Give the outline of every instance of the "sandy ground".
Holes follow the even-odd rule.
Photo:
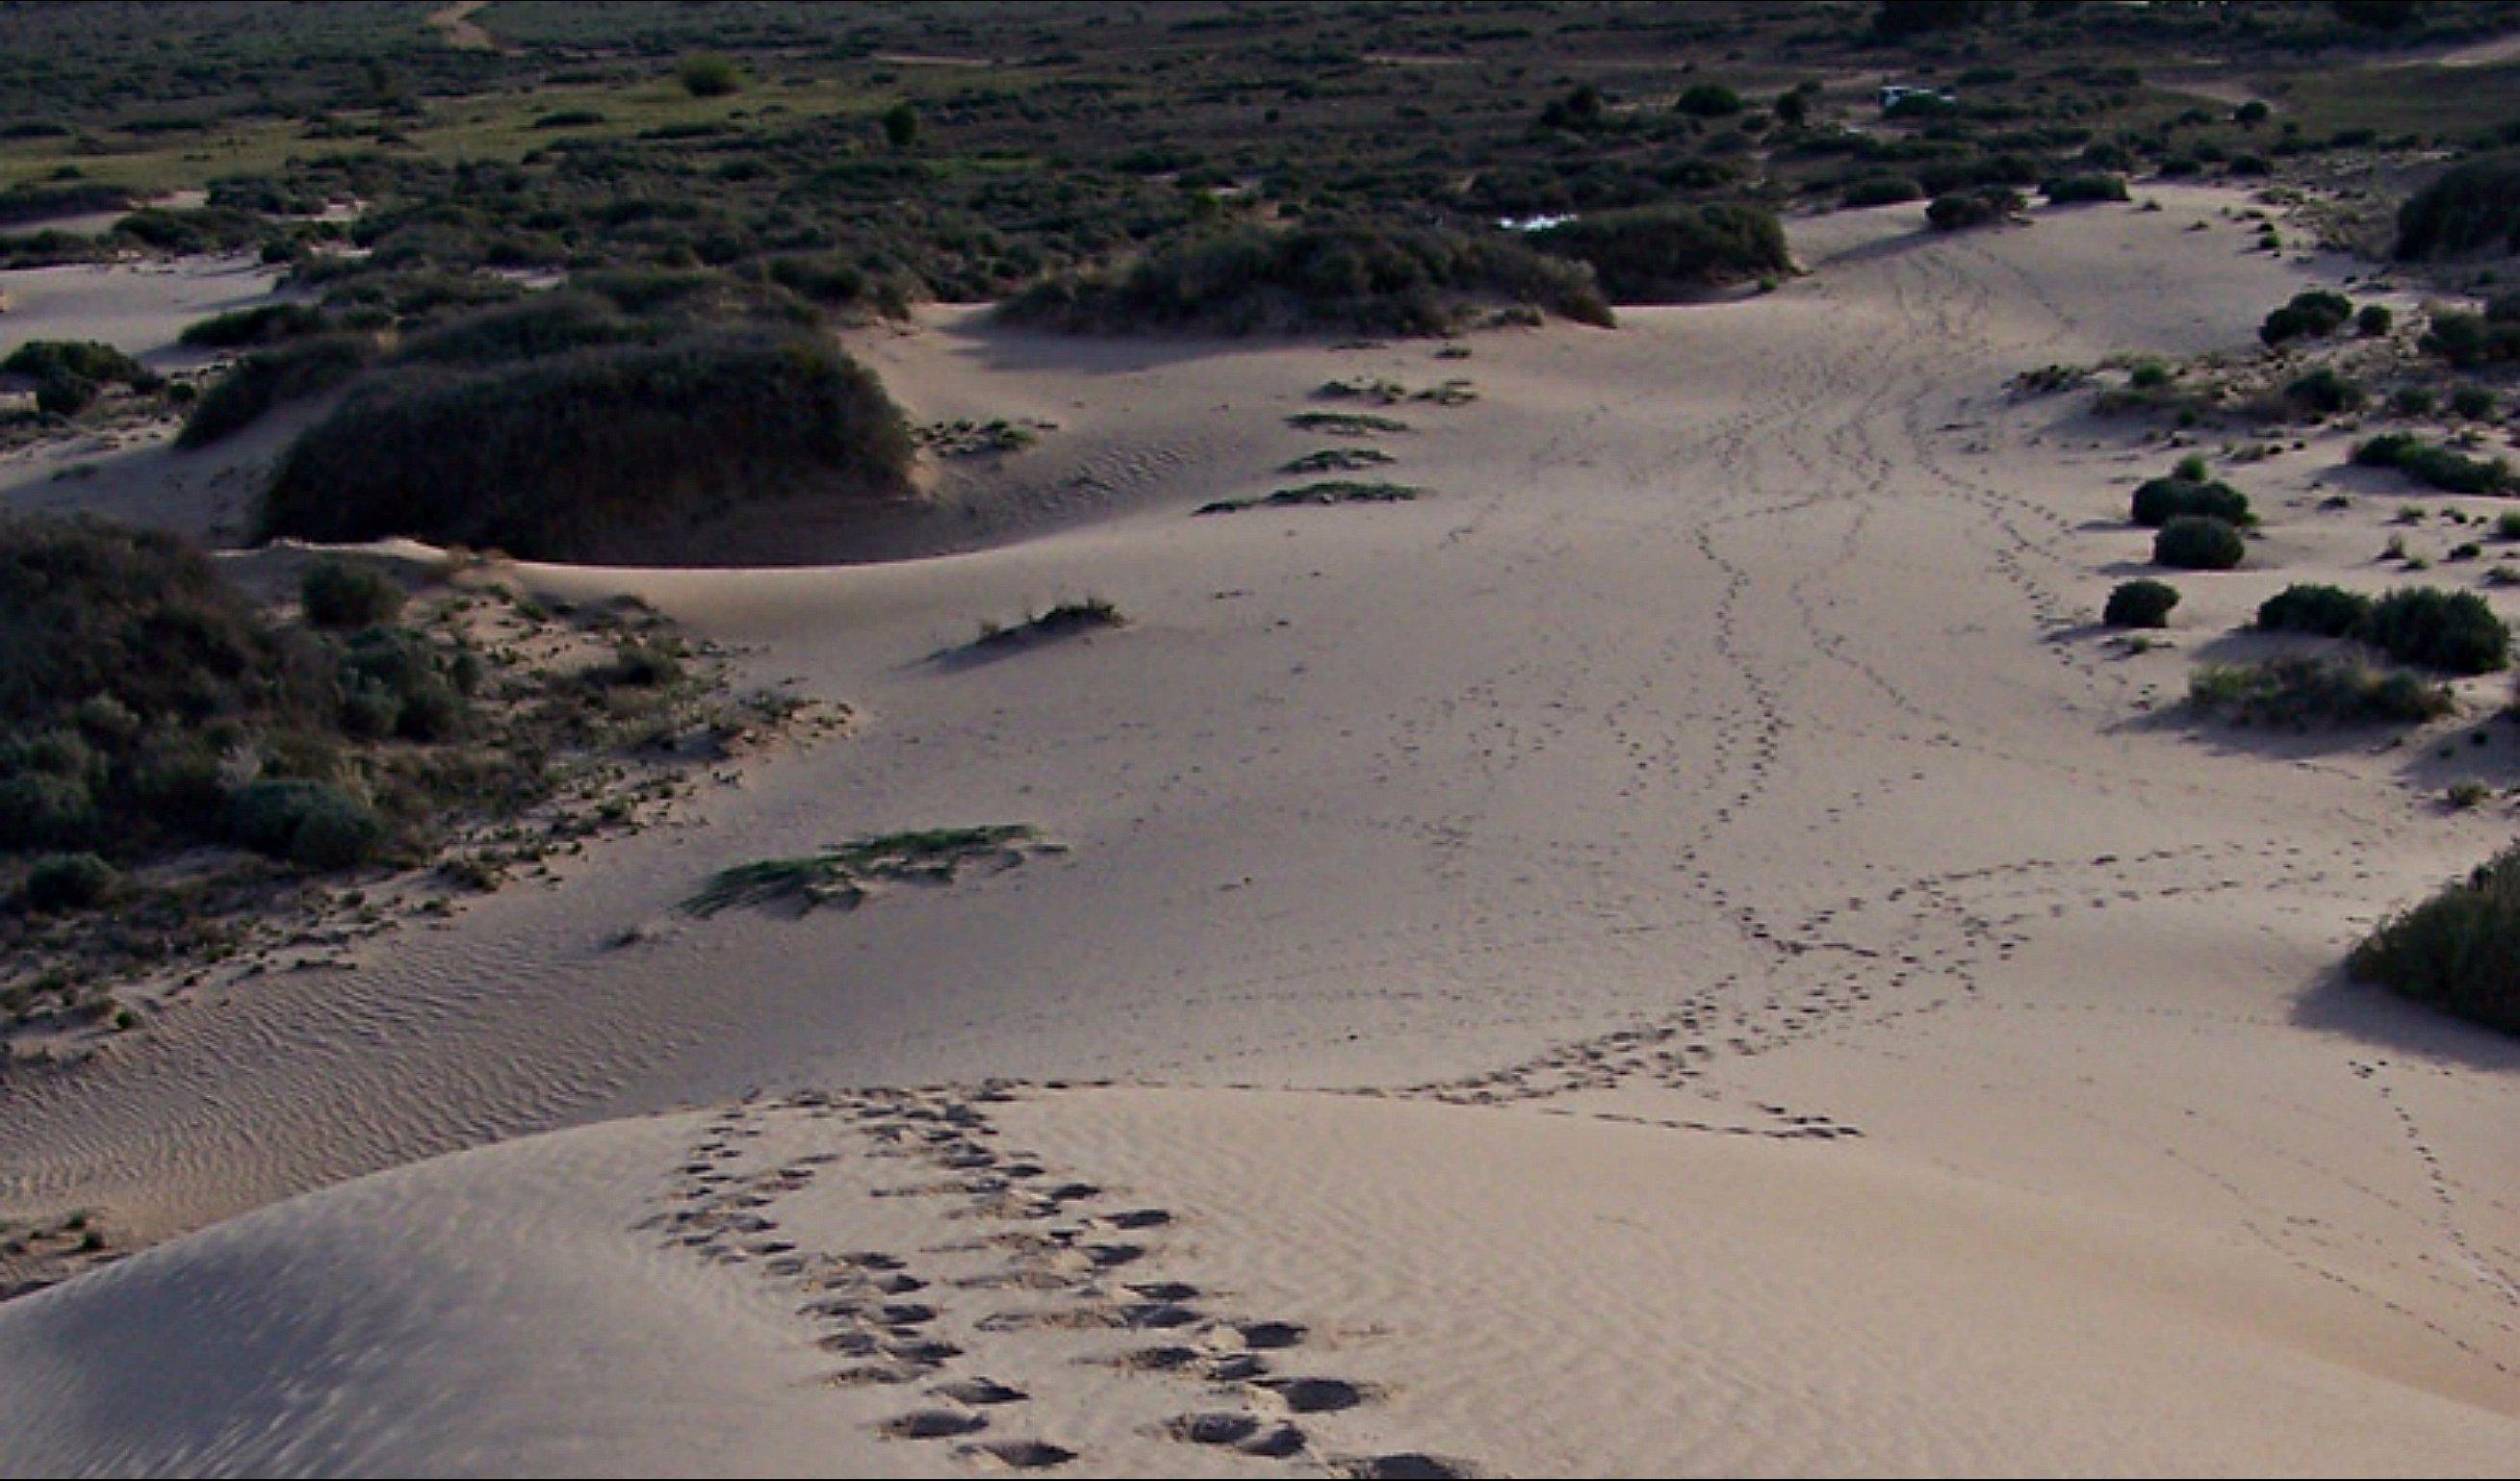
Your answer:
[[[117,1234],[175,1242],[0,1311],[0,1470],[919,1470],[1073,1459],[1084,1471],[1393,1466],[1415,1454],[1484,1471],[2507,1470],[2520,1439],[2520,1154],[2511,1144],[2520,1050],[2342,983],[2333,964],[2364,925],[2507,839],[2507,808],[2445,811],[2447,779],[2516,780],[2499,681],[2418,742],[2202,731],[2162,712],[2260,597],[2289,579],[2389,584],[2375,559],[2397,504],[2318,442],[2232,473],[2272,516],[2246,570],[2193,578],[2165,648],[2130,656],[2092,624],[2107,588],[2143,560],[2125,492],[2176,455],[2005,384],[2045,363],[2233,347],[2310,274],[2253,251],[2227,196],[2162,191],[2165,209],[2045,210],[2030,229],[1935,239],[1910,207],[1822,219],[1798,236],[1814,274],[1763,299],[1626,314],[1624,327],[1359,347],[1054,342],[1000,334],[960,310],[858,346],[917,416],[1056,422],[1039,447],[953,471],[947,497],[1034,490],[1050,508],[1022,540],[927,560],[768,572],[533,572],[555,592],[633,591],[860,715],[855,739],[761,768],[689,820],[377,949],[353,970],[277,976],[163,1015],[79,1071],[0,1091],[0,1216],[90,1207]],[[1029,822],[1068,848],[1003,874],[802,918],[675,911],[712,870],[875,830]],[[1401,405],[1385,475],[1428,490],[1416,503],[1190,516],[1195,504],[1285,485],[1279,464],[1337,440],[1288,426],[1324,380],[1473,381],[1469,406]],[[990,621],[1089,593],[1117,602],[1130,627],[982,662],[934,660]],[[993,1078],[1127,1082],[1129,1088],[788,1101],[794,1093]],[[418,1158],[566,1125],[584,1128],[405,1168]]]

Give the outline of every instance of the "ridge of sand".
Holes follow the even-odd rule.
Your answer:
[[[1038,417],[1059,429],[971,474],[1071,501],[1035,538],[888,565],[758,572],[525,570],[556,595],[634,593],[861,717],[851,741],[758,767],[693,817],[365,951],[352,970],[284,971],[160,1015],[81,1069],[0,1086],[0,1218],[89,1208],[117,1239],[157,1240],[377,1169],[529,1132],[802,1087],[1128,1077],[1186,1089],[1007,1107],[1007,1134],[1093,1179],[1201,1212],[1197,1283],[1260,1297],[1259,1317],[1388,1326],[1387,1354],[1326,1373],[1391,1387],[1374,1405],[1302,1423],[1311,1455],[1442,1451],[1490,1467],[2137,1468],[2324,1468],[2310,1441],[2375,1467],[2493,1468],[2520,1358],[2519,1050],[2339,981],[2334,963],[2362,926],[2505,841],[2507,814],[2438,806],[2452,777],[2519,780],[2484,706],[2416,744],[2193,730],[2162,714],[2195,658],[2257,651],[2229,628],[2284,580],[2370,585],[2389,509],[2321,438],[2234,471],[2271,518],[2251,569],[2194,578],[2164,648],[2131,655],[2091,624],[2111,580],[2144,568],[2125,491],[2176,454],[2007,384],[2038,365],[2245,346],[2265,309],[2342,269],[2258,253],[2232,194],[2161,189],[2162,206],[2042,210],[2028,230],[1933,237],[1911,206],[1801,223],[1795,248],[1817,272],[1758,300],[1627,313],[1623,329],[1475,337],[1463,361],[1431,344],[1076,343],[1006,334],[958,309],[857,345],[919,418]],[[948,890],[901,890],[858,912],[689,920],[675,907],[716,869],[890,829],[1036,824],[1069,852]],[[1289,426],[1325,380],[1474,381],[1471,405],[1402,408],[1388,475],[1429,490],[1418,503],[1190,518],[1209,499],[1264,493],[1324,438]],[[57,1392],[68,1337],[22,1312],[75,1313],[100,1289],[151,1310],[170,1251],[5,1310],[6,1372]],[[928,662],[989,621],[1087,593],[1115,600],[1132,626],[982,665]],[[522,1209],[571,1156],[567,1139],[461,1157],[469,1201]],[[483,1454],[396,1425],[340,1418],[328,1456],[463,1471]],[[757,1311],[712,1328],[733,1390],[789,1404],[746,1354],[776,1341]],[[1148,1469],[1205,1451],[1084,1428],[1041,1437]],[[589,1321],[625,1341],[729,1298],[713,1286]],[[421,1307],[473,1307],[477,1262],[409,1277]],[[115,1469],[112,1435],[61,1421],[44,1457]],[[1707,1252],[1650,1266],[1621,1219],[1689,1231]],[[756,1425],[701,1463],[780,1467],[786,1432]],[[1232,1085],[1386,1089],[1408,1104],[1223,1094]],[[1960,1208],[2002,1232],[1937,1256],[1923,1234]],[[270,1230],[425,1168],[212,1230]],[[1371,1147],[1436,1146],[1384,1194]],[[1516,1224],[1502,1209],[1523,1188],[1582,1218]],[[865,1463],[926,1465],[936,1448],[890,1442]],[[2002,1334],[1982,1356],[1951,1335],[1960,1314]],[[434,1349],[509,1373],[478,1334]],[[1489,1431],[1508,1417],[1556,1449],[1517,1450]],[[1360,1291],[1386,1257],[1420,1284]],[[1538,1351],[1576,1375],[1537,1399]],[[1635,1374],[1681,1374],[1640,1408]]]
[[[1059,1461],[1087,1473],[1249,1474],[1255,1465],[1372,1474],[1417,1456],[1460,1473],[2495,1472],[2520,1437],[2520,1394],[2484,1361],[2449,1359],[2309,1272],[2265,1266],[2219,1242],[1916,1167],[1863,1145],[1762,1143],[1577,1117],[1316,1094],[1005,1090],[809,1096],[550,1135],[371,1177],[238,1220],[0,1311],[0,1452],[10,1469],[318,1474],[518,1470],[532,1474],[921,1473]]]

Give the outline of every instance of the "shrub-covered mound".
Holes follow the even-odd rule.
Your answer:
[[[2105,604],[2102,621],[2108,626],[2126,628],[2162,628],[2167,627],[2169,615],[2181,600],[2180,593],[2167,583],[2148,579],[2138,579],[2122,583],[2113,588]]]
[[[622,530],[686,523],[767,496],[886,497],[907,490],[915,444],[902,415],[870,372],[812,338],[747,335],[695,336],[660,344],[598,345],[480,370],[410,367],[367,382],[297,441],[273,476],[261,511],[261,534],[336,542],[402,535],[540,559],[576,560]]]
[[[2219,570],[2234,568],[2241,563],[2246,550],[2240,530],[2228,521],[2212,516],[2181,515],[2170,518],[2155,537],[2152,560],[2159,564],[2184,569]]]
[[[1531,234],[1531,242],[1543,251],[1589,264],[1602,289],[1614,301],[1650,303],[1739,281],[1793,271],[1784,232],[1773,212],[1754,206],[1721,203],[1700,205],[1665,205],[1590,215]]]
[[[1048,279],[1008,301],[1002,310],[1012,321],[1081,333],[1162,329],[1238,335],[1325,331],[1427,335],[1455,332],[1499,308],[1538,311],[1606,328],[1613,316],[1590,271],[1503,235],[1473,235],[1443,229],[1323,224],[1285,231],[1252,228],[1177,238],[1119,270]]]
[[[1928,203],[1927,216],[1928,224],[1937,231],[1955,231],[2000,224],[2020,214],[2027,204],[2017,190],[2002,186],[1987,186],[1938,196]]]
[[[2500,457],[2479,459],[2406,432],[2387,432],[2365,440],[2354,448],[2351,461],[2357,466],[2394,469],[2428,486],[2462,494],[2489,494],[2500,492],[2511,486],[2513,476],[2508,463]]]
[[[2255,522],[2247,495],[2219,480],[2186,476],[2182,471],[2145,481],[2138,487],[2131,501],[2130,516],[2136,524],[2156,529],[2182,516],[2210,516],[2241,527]]]
[[[2356,979],[2373,983],[2491,1027],[2520,1034],[2520,845],[2515,845],[2427,901],[2383,921],[2351,955],[2348,967]]]
[[[2403,261],[2455,255],[2486,249],[2520,250],[2520,157],[2502,156],[2461,163],[2408,199],[2400,209],[2395,255]]]

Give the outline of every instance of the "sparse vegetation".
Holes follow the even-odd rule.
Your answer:
[[[1214,501],[1200,506],[1192,512],[1200,516],[1236,513],[1261,507],[1324,506],[1360,503],[1394,503],[1415,501],[1423,491],[1416,486],[1375,481],[1328,480],[1275,491],[1265,496]]]
[[[790,906],[800,915],[821,908],[856,909],[883,882],[951,883],[969,868],[987,868],[993,872],[1014,867],[1044,848],[1033,829],[1016,824],[891,833],[861,838],[813,855],[758,862],[723,871],[683,905],[689,913],[705,919],[731,909]]]
[[[2211,663],[2200,665],[2190,676],[2189,702],[2197,708],[2234,722],[2288,725],[2387,723],[2417,724],[2450,714],[2455,705],[2448,690],[2406,670],[2383,670],[2350,657],[2332,655],[2319,657],[2282,656],[2256,663]]]
[[[2455,166],[2410,197],[2400,209],[2394,255],[2403,260],[2460,255],[2485,249],[2520,250],[2520,158],[2505,155],[2475,159]]]
[[[1282,467],[1281,471],[1291,475],[1309,475],[1329,472],[1354,471],[1388,465],[1394,461],[1390,455],[1375,447],[1321,449],[1290,461]]]
[[[309,622],[318,628],[338,630],[366,628],[392,621],[401,612],[405,595],[400,585],[375,566],[328,559],[309,564],[300,579],[301,606]]]
[[[2347,966],[2354,977],[2490,1027],[2520,1034],[2520,845],[2513,846],[2427,900],[2382,921],[2350,955]]]
[[[2341,294],[2327,291],[2314,290],[2299,293],[2286,304],[2269,313],[2259,330],[2261,339],[2270,346],[2279,346],[2300,338],[2324,337],[2333,334],[2349,322],[2354,312],[2352,303]]]
[[[2460,494],[2487,494],[2499,492],[2512,485],[2511,468],[2503,458],[2478,459],[2406,432],[2386,432],[2356,445],[2351,460],[2358,466],[2395,469],[2425,485]]]

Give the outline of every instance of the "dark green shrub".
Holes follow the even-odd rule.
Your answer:
[[[2352,460],[2357,466],[2393,468],[2425,484],[2453,493],[2486,494],[2499,492],[2511,484],[2511,470],[2503,458],[2478,459],[2405,432],[2389,432],[2369,438],[2353,449]]]
[[[2103,622],[2110,627],[2154,629],[2167,627],[2169,615],[2180,601],[2180,594],[2174,587],[2156,580],[2138,579],[2118,584],[2111,592],[2104,607]]]
[[[2149,479],[2136,489],[2131,502],[2131,520],[2143,527],[2158,528],[2182,516],[2210,516],[2243,527],[2255,521],[2247,496],[2225,482],[2187,477],[2176,472],[2167,476]]]
[[[2493,415],[2496,403],[2492,391],[2483,386],[2463,385],[2453,390],[2451,399],[2451,409],[2458,417],[2469,420],[2485,420]]]
[[[367,803],[332,784],[305,780],[264,780],[240,787],[230,799],[226,822],[230,836],[242,846],[314,870],[340,870],[380,856],[388,837],[383,823]]]
[[[2520,360],[2520,322],[2497,320],[2478,314],[2452,311],[2434,314],[2419,341],[2419,348],[2442,357],[2456,368],[2466,369]]]
[[[374,740],[393,736],[420,741],[446,740],[463,732],[470,714],[460,693],[466,688],[453,669],[457,655],[403,628],[372,627],[349,640],[338,672],[343,697],[341,724],[348,733]]]
[[[1841,202],[1848,207],[1867,207],[1900,203],[1923,198],[1925,193],[1921,185],[1912,178],[1897,175],[1877,174],[1857,179],[1846,186]]]
[[[2170,368],[2161,362],[2153,360],[2144,360],[2137,363],[2130,368],[2130,385],[2138,390],[2150,390],[2163,388],[2169,384],[2173,378]]]
[[[659,344],[582,349],[468,374],[416,367],[368,382],[301,437],[283,461],[263,499],[261,533],[330,542],[362,541],[397,534],[545,559],[570,559],[627,528],[656,528],[721,509],[743,496],[827,494],[888,497],[907,489],[914,449],[908,427],[874,377],[824,342],[776,337],[703,336]]]
[[[2395,326],[2393,311],[2385,304],[2365,304],[2357,311],[2355,322],[2358,333],[2366,337],[2376,337],[2388,335]]]
[[[1253,227],[1172,238],[1120,272],[1051,278],[1018,294],[1001,309],[1012,321],[1070,332],[1121,332],[1152,328],[1231,334],[1320,331],[1433,335],[1451,333],[1494,305],[1526,306],[1605,327],[1614,319],[1589,270],[1503,235],[1472,235],[1441,229],[1334,224],[1281,230]]]
[[[2171,517],[2156,536],[2153,549],[2154,563],[2184,569],[2222,570],[2236,567],[2245,556],[2245,543],[2239,529],[2228,520],[2208,516],[2183,515]]]
[[[2317,415],[2336,415],[2358,409],[2365,403],[2368,395],[2361,384],[2328,366],[2319,366],[2289,382],[2283,390],[2284,399],[2296,406]]]
[[[47,914],[93,908],[110,900],[121,888],[122,876],[111,864],[92,852],[45,855],[33,864],[21,888],[21,904],[29,911]]]
[[[921,123],[920,114],[911,103],[905,100],[896,103],[884,111],[880,117],[880,124],[889,146],[896,151],[909,149],[918,139]]]
[[[1723,84],[1707,82],[1692,85],[1683,92],[1674,105],[1676,112],[1697,117],[1723,117],[1743,112],[1744,102],[1735,90]]]
[[[395,355],[398,362],[472,366],[522,360],[592,346],[617,343],[654,337],[654,328],[627,317],[608,300],[593,293],[562,290],[542,293],[513,304],[495,306],[458,318],[410,337]]]
[[[80,780],[40,771],[22,771],[0,779],[0,850],[78,846],[91,842],[97,828],[96,808],[88,786]]]
[[[2450,713],[2455,704],[2448,690],[2404,670],[2380,671],[2354,659],[2337,656],[2287,656],[2253,664],[2201,664],[2190,676],[2189,702],[2197,707],[2244,723],[2293,724],[2422,723]]]
[[[1529,235],[1532,245],[1545,252],[1589,264],[1602,290],[1616,301],[1648,301],[1764,275],[1789,273],[1793,266],[1782,228],[1774,213],[1755,206],[1722,204],[1673,205],[1597,213]]]
[[[2481,598],[2472,593],[2424,588],[2407,588],[2391,592],[2373,604],[2358,635],[2400,660],[2454,673],[2473,674],[2497,671],[2508,665],[2509,630]]]
[[[2018,214],[2024,207],[2024,201],[2017,191],[2005,187],[1990,186],[1962,192],[1940,195],[1928,204],[1927,221],[1934,230],[1949,232],[1998,224]]]
[[[320,308],[295,302],[256,306],[216,315],[188,325],[179,336],[181,343],[201,348],[241,348],[273,344],[326,332],[332,323]]]
[[[2408,386],[2400,388],[2391,397],[2391,409],[2394,414],[2405,417],[2422,417],[2430,415],[2439,403],[2434,391],[2424,387]]]
[[[2353,316],[2353,306],[2343,295],[2328,291],[2310,291],[2298,294],[2286,304],[2271,312],[2261,326],[2260,338],[2271,347],[2298,338],[2321,337],[2332,334],[2346,324]]]
[[[2373,606],[2370,598],[2330,585],[2293,584],[2262,604],[2256,615],[2256,626],[2263,630],[2304,633],[2334,638],[2349,637],[2360,631]]]
[[[713,54],[700,54],[686,59],[678,68],[677,76],[685,90],[694,98],[715,98],[734,94],[743,86],[742,74],[734,63],[725,57]]]
[[[2354,977],[2504,1032],[2520,1032],[2520,845],[2515,845],[2428,900],[2382,921],[2352,953],[2347,964]]]
[[[2101,172],[2087,172],[2050,178],[2042,184],[2042,193],[2051,203],[2123,202],[2130,199],[2127,183],[2123,175]]]
[[[243,429],[283,402],[316,395],[347,381],[362,370],[373,355],[373,341],[361,335],[327,334],[248,355],[198,399],[175,442],[180,449],[202,447]]]
[[[2486,248],[2520,250],[2520,158],[2506,156],[2472,160],[2454,167],[2408,199],[2400,210],[2394,255],[2403,260],[2461,255]]]
[[[399,584],[373,566],[327,560],[311,563],[302,574],[300,585],[301,602],[308,620],[317,627],[331,629],[361,628],[391,621],[401,610],[405,596]]]

